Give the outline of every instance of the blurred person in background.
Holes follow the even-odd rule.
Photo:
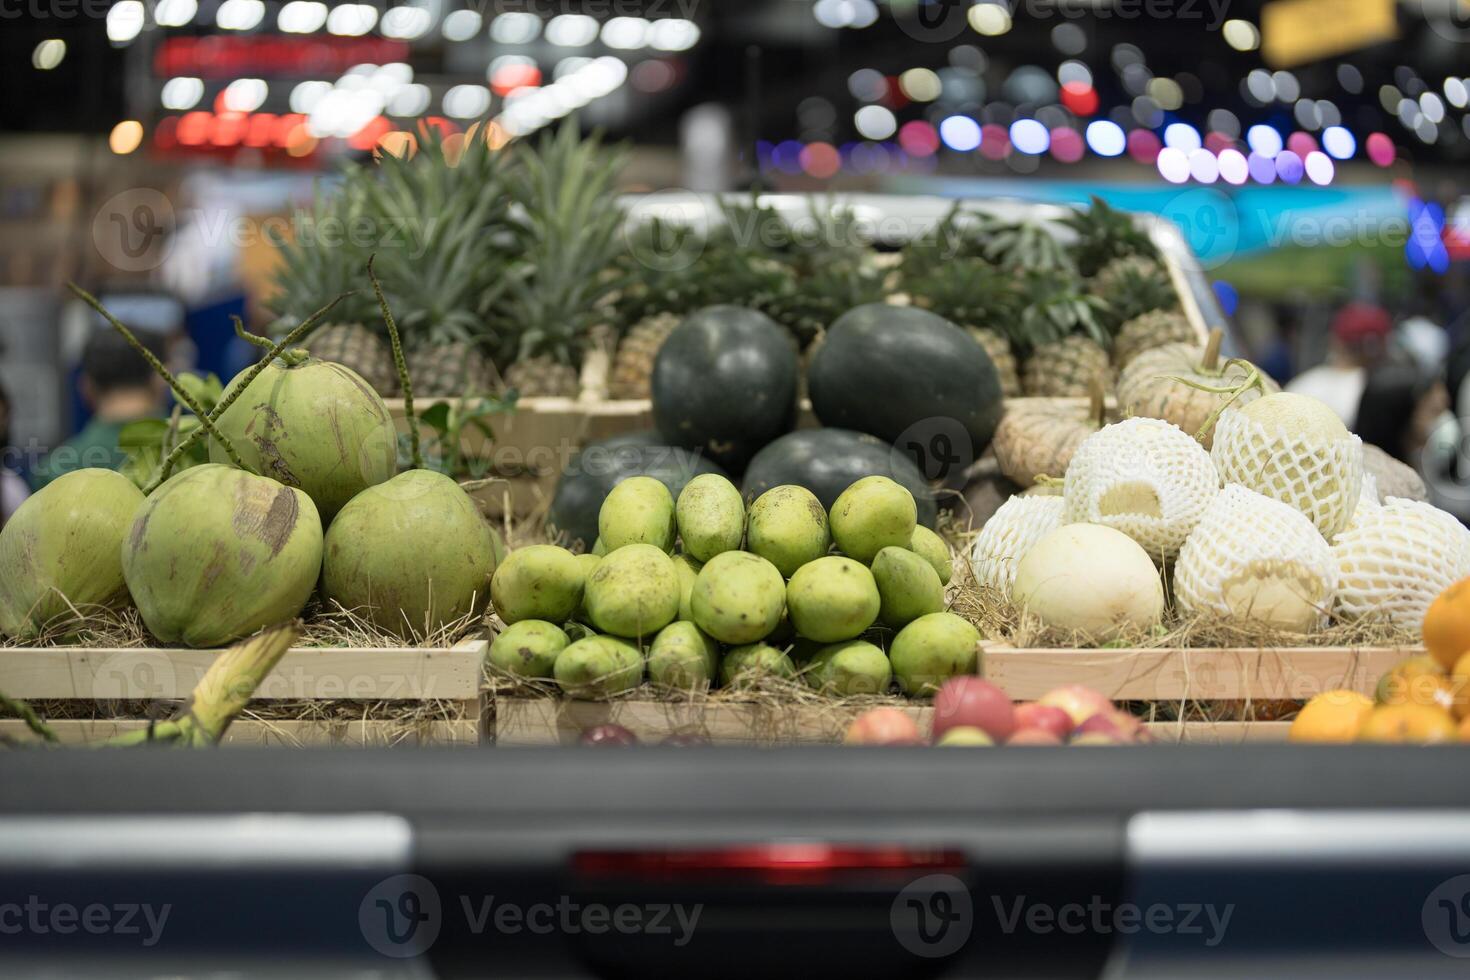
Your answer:
[[[1367,385],[1370,367],[1380,363],[1387,351],[1393,330],[1393,320],[1387,310],[1374,304],[1355,302],[1343,306],[1334,317],[1331,326],[1331,344],[1326,363],[1302,372],[1285,385],[1286,391],[1313,397],[1327,404],[1351,431],[1355,427],[1360,403]]]
[[[30,490],[26,483],[17,473],[3,465],[4,460],[0,458],[0,527],[7,523],[18,507],[30,495]],[[8,453],[10,448],[11,401],[5,388],[0,384],[0,453]]]
[[[1426,377],[1415,364],[1406,362],[1388,362],[1370,370],[1356,413],[1356,432],[1365,443],[1377,446],[1398,460],[1417,468],[1425,445],[1436,426],[1443,422],[1451,403],[1449,394],[1443,382],[1436,376]]]
[[[103,330],[91,335],[83,352],[79,385],[81,396],[94,414],[84,429],[52,451],[36,468],[31,481],[37,490],[65,473],[88,467],[119,468],[126,459],[118,444],[119,433],[127,423],[161,416],[165,404],[166,385],[144,358],[115,331]],[[162,337],[142,331],[135,331],[139,341],[160,360],[167,358]]]

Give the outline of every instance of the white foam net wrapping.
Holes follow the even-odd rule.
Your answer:
[[[1350,530],[1360,525],[1380,509],[1381,505],[1376,477],[1365,470],[1362,477],[1362,486],[1358,502],[1344,530]],[[1341,532],[1334,539],[1341,537]]]
[[[1311,445],[1278,428],[1274,431],[1233,409],[1226,409],[1217,423],[1211,454],[1223,483],[1237,483],[1295,508],[1310,518],[1324,537],[1331,539],[1346,527],[1359,501],[1363,471],[1362,441],[1354,434],[1325,445]]]
[[[1102,524],[1123,532],[1139,543],[1156,561],[1176,555],[1218,491],[1219,479],[1208,452],[1196,440],[1171,423],[1141,416],[1109,425],[1088,437],[1076,450],[1066,473],[1064,487],[1068,521]]]
[[[1427,503],[1391,497],[1351,528],[1339,535],[1331,548],[1340,574],[1336,605],[1340,616],[1346,619],[1371,617],[1386,619],[1397,626],[1419,633],[1427,607],[1442,590],[1470,573],[1470,532],[1451,515]]]
[[[1309,629],[1321,626],[1330,612],[1338,575],[1330,546],[1310,520],[1291,507],[1236,484],[1228,484],[1214,499],[1182,548],[1174,572],[1175,601],[1183,613],[1209,613],[1229,618],[1267,622],[1286,628]]]
[[[1065,507],[1062,497],[1042,495],[1024,496],[1016,495],[1007,500],[986,523],[972,545],[970,556],[971,565],[976,581],[1001,591],[1006,597],[1010,597],[1018,563],[1039,539],[1063,524]]]

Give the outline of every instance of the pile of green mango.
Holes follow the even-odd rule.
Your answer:
[[[801,681],[833,695],[886,694],[894,688],[911,695],[930,694],[949,677],[977,672],[979,631],[945,608],[944,588],[951,575],[951,552],[939,534],[917,523],[916,501],[907,489],[887,477],[869,476],[848,486],[828,512],[811,492],[799,486],[776,486],[746,505],[737,487],[720,475],[703,474],[690,481],[675,500],[662,482],[645,476],[626,479],[610,492],[599,513],[599,539],[590,554],[577,555],[551,544],[514,550],[499,566],[491,582],[491,602],[505,626],[493,642],[488,656],[493,670],[518,678],[552,680],[573,698],[602,699],[636,688],[646,679],[659,688],[682,690],[751,686],[770,676]]]

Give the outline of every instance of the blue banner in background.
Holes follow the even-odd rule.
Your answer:
[[[1120,209],[1162,215],[1180,226],[1205,269],[1216,267],[1232,259],[1286,247],[1405,247],[1410,237],[1408,201],[1390,185],[1308,187],[1302,186],[1136,185],[1018,179],[914,178],[897,176],[885,182],[884,189],[904,193],[929,193],[952,197],[1004,197],[1041,203],[1085,205],[1094,194]]]

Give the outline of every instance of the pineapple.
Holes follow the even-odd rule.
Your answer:
[[[1076,212],[1064,222],[1078,237],[1071,251],[1077,267],[1084,276],[1095,276],[1112,260],[1136,255],[1156,260],[1157,252],[1146,232],[1139,228],[1129,213],[1115,210],[1099,197],[1093,196],[1088,210]]]
[[[318,327],[310,333],[303,346],[315,357],[346,366],[362,377],[375,390],[384,397],[396,397],[401,394],[399,378],[389,345],[361,323],[335,323]]]
[[[1035,397],[1077,397],[1087,395],[1094,380],[1100,380],[1104,386],[1111,387],[1111,372],[1108,354],[1101,344],[1088,337],[1074,334],[1036,347],[1024,364],[1021,382],[1025,395]]]
[[[364,187],[350,180],[333,198],[316,191],[310,215],[305,217],[298,239],[288,242],[277,236],[272,239],[281,252],[281,261],[274,274],[272,295],[267,304],[278,317],[270,332],[280,337],[336,297],[360,288],[368,255],[347,238],[334,238],[325,233],[338,221],[361,213]],[[359,374],[382,395],[391,397],[399,393],[399,381],[371,292],[361,291],[344,297],[333,309],[334,322],[315,328],[303,345],[317,357],[342,364]]]
[[[1172,343],[1198,343],[1200,339],[1198,332],[1181,313],[1161,310],[1155,310],[1136,317],[1123,324],[1114,341],[1113,356],[1116,368],[1120,370],[1126,367],[1132,359],[1142,352]]]
[[[520,165],[512,176],[511,191],[521,211],[515,225],[518,259],[516,270],[506,278],[506,292],[495,313],[514,343],[506,380],[524,396],[578,397],[580,387],[578,368],[594,328],[613,319],[612,305],[621,289],[621,276],[609,275],[624,248],[623,213],[616,203],[614,183],[623,160],[605,153],[597,136],[582,140],[574,120],[569,119],[553,134],[546,134],[536,147],[520,150]]]
[[[452,340],[444,342],[420,345],[406,355],[408,372],[416,393],[428,397],[454,397],[492,394],[499,386],[495,383],[497,375],[492,362],[469,341]]]
[[[1029,396],[1070,397],[1088,396],[1095,380],[1101,380],[1106,388],[1112,386],[1106,342],[1110,339],[1098,320],[1108,309],[1102,300],[1085,292],[1079,280],[1064,272],[1038,272],[1027,275],[1021,287],[1025,305],[1011,335],[1012,342],[1029,350],[1022,371],[1022,390]]]
[[[643,400],[651,397],[651,378],[653,367],[659,348],[683,319],[678,313],[664,312],[644,317],[627,332],[618,348],[612,371],[609,388],[610,398],[622,400]]]
[[[967,331],[985,350],[996,369],[1003,395],[1007,397],[1015,397],[1022,394],[1022,386],[1019,378],[1017,361],[1009,341],[1000,333],[994,330],[977,327],[966,327]]]
[[[1127,321],[1150,311],[1178,309],[1178,297],[1166,271],[1154,260],[1143,256],[1134,255],[1112,260],[1089,281],[1089,290],[1109,303],[1110,309],[1108,320],[1113,329]]]
[[[506,385],[517,392],[521,397],[550,397],[575,398],[580,393],[579,373],[573,366],[550,355],[537,355],[514,362],[506,371]]]
[[[506,342],[491,329],[490,314],[506,276],[508,253],[501,236],[507,216],[503,157],[483,140],[468,141],[452,165],[437,131],[427,127],[421,134],[417,152],[409,158],[384,153],[375,171],[365,167],[349,172],[348,180],[362,185],[366,212],[379,234],[376,269],[405,340],[410,377],[417,395],[444,397],[491,393],[497,387],[493,356]]]

